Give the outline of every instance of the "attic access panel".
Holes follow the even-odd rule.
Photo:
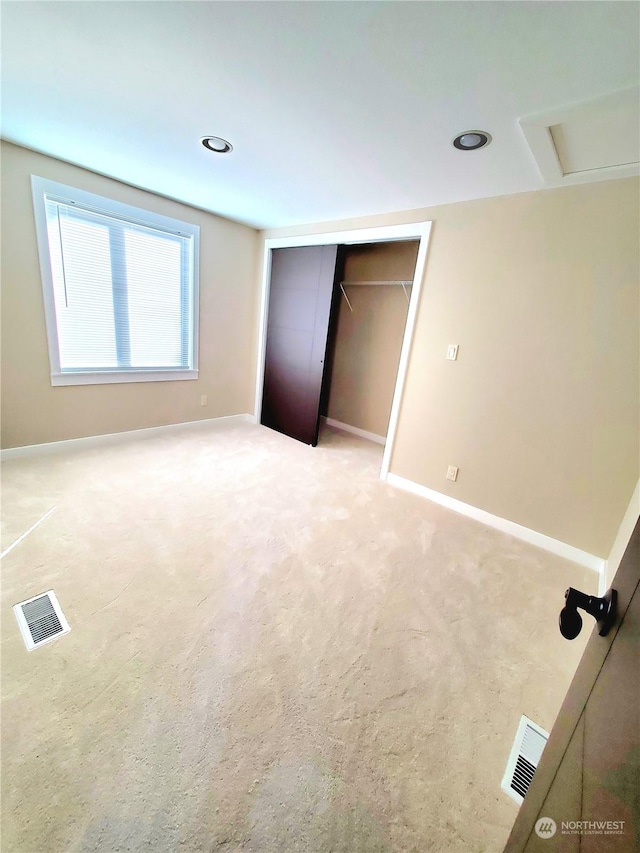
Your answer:
[[[640,175],[640,87],[633,86],[591,100],[551,110],[545,113],[520,119],[520,125],[545,183],[551,187]]]

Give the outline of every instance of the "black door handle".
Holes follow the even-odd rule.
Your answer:
[[[582,627],[582,617],[578,611],[578,607],[584,610],[595,618],[599,628],[599,633],[602,637],[607,634],[614,623],[617,615],[617,591],[610,588],[603,597],[588,596],[580,591],[570,587],[565,593],[566,603],[559,616],[559,625],[561,634],[567,639],[572,640],[578,636]]]

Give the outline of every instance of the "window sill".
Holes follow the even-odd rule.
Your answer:
[[[199,372],[196,368],[189,370],[152,370],[130,371],[98,372],[61,373],[51,374],[51,386],[87,385],[165,381],[188,380],[197,380]]]

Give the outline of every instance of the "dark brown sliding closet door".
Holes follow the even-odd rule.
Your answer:
[[[337,255],[337,246],[325,246],[278,249],[272,250],[272,259],[261,423],[300,441],[315,446],[317,442],[320,413],[319,409]]]

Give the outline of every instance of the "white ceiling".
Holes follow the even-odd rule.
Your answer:
[[[273,227],[402,210],[542,188],[544,184],[517,119],[638,84],[640,5],[634,2],[176,2],[22,2],[2,0],[2,135],[7,139],[132,184],[259,227]],[[493,144],[477,152],[459,152],[451,146],[452,137],[467,129],[483,129],[493,134]],[[207,152],[198,140],[209,133],[231,140],[235,150],[225,157]]]

